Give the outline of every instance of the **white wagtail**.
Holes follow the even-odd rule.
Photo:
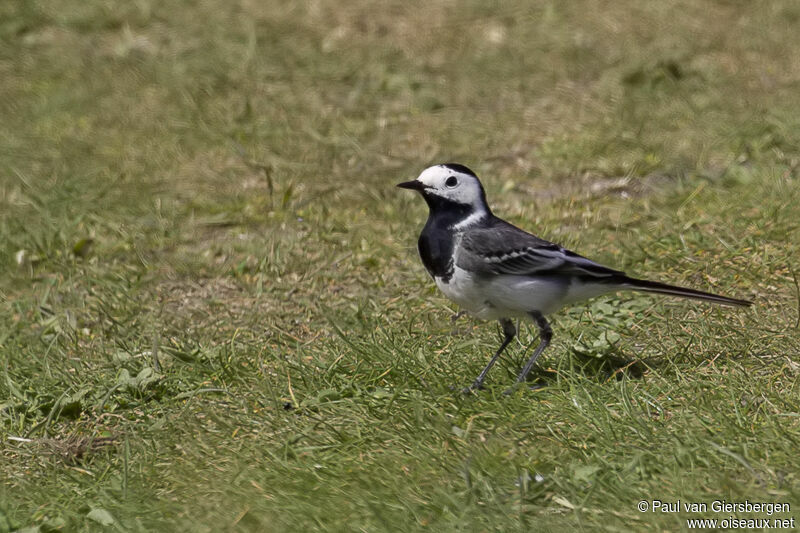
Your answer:
[[[429,216],[418,241],[418,250],[425,268],[445,295],[478,319],[498,319],[505,336],[502,344],[468,390],[481,388],[488,372],[516,334],[513,317],[530,317],[539,329],[540,343],[519,374],[516,382],[523,382],[538,358],[551,341],[552,330],[545,316],[570,303],[621,290],[643,291],[708,301],[713,303],[737,306],[750,306],[752,302],[646,280],[632,278],[619,271],[608,268],[555,244],[530,234],[493,215],[487,203],[484,189],[474,172],[461,164],[442,164],[425,169],[416,180],[400,183],[398,187],[419,191],[429,207]]]

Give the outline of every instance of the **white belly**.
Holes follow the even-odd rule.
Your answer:
[[[503,315],[495,315],[493,305],[486,298],[480,282],[471,274],[455,265],[453,274],[446,283],[441,277],[436,277],[435,281],[438,287],[448,298],[456,303],[471,314],[479,318],[486,319],[501,318]]]
[[[510,318],[516,316],[526,316],[533,311],[549,314],[556,311],[566,304],[590,298],[614,291],[613,287],[554,279],[550,277],[537,278],[524,276],[502,275],[489,278],[479,278],[456,266],[448,283],[441,278],[435,278],[436,284],[446,296],[471,314],[482,319]]]

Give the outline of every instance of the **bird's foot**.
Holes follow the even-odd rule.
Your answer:
[[[470,386],[463,389],[462,388],[462,393],[466,395],[473,393],[471,392],[476,392],[483,389],[483,384],[478,382],[474,382],[474,383],[470,385]]]

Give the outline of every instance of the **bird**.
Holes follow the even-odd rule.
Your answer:
[[[464,392],[482,389],[488,373],[517,334],[514,319],[530,319],[538,328],[539,344],[517,376],[517,383],[523,383],[539,357],[552,341],[553,331],[546,317],[567,305],[617,291],[628,290],[694,299],[723,305],[747,307],[753,302],[649,280],[630,277],[622,271],[607,267],[554,243],[531,234],[494,215],[487,202],[485,191],[477,175],[464,164],[446,163],[427,167],[416,179],[396,184],[401,188],[419,192],[429,207],[429,215],[418,240],[418,251],[424,267],[443,294],[477,319],[499,321],[503,334],[503,342],[474,381]]]

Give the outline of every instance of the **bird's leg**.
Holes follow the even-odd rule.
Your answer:
[[[499,358],[500,355],[516,335],[516,329],[512,320],[505,318],[499,320],[501,326],[503,330],[504,338],[502,344],[486,366],[481,372],[472,385],[463,391],[467,393],[472,390],[481,389],[484,381],[489,371]]]
[[[552,338],[552,330],[547,320],[539,311],[530,312],[530,315],[534,320],[539,330],[540,338],[540,343],[533,354],[524,366],[517,379],[518,383],[524,382],[528,374],[531,370],[537,359],[549,344]]]

